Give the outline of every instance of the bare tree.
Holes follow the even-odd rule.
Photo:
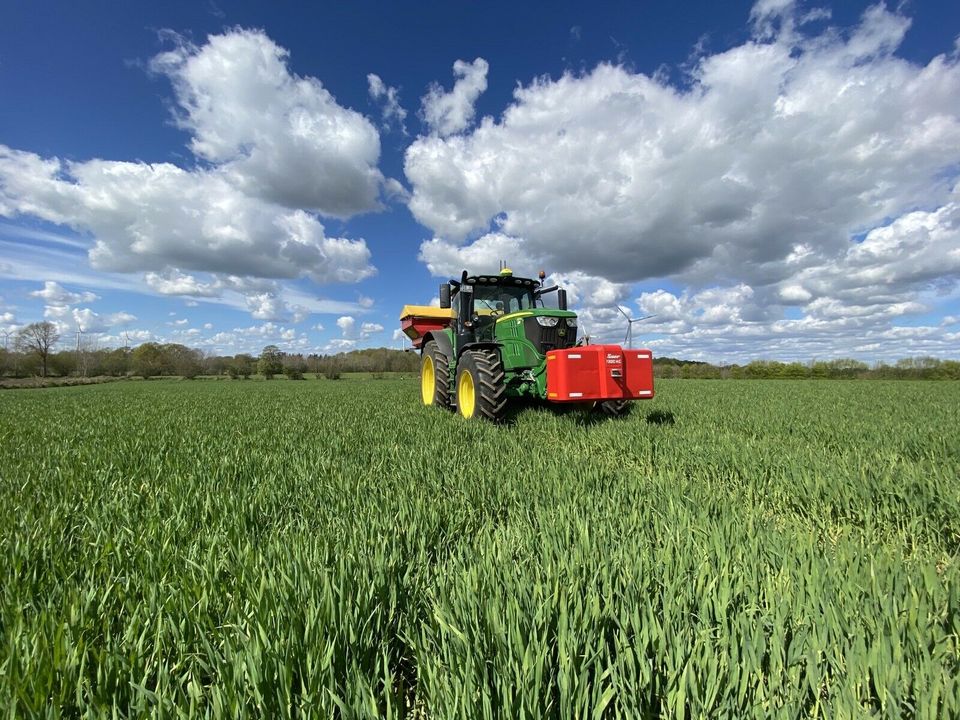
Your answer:
[[[28,352],[36,353],[41,360],[42,376],[46,377],[48,356],[54,345],[60,340],[60,335],[53,323],[46,321],[30,324],[21,329],[18,335],[18,346]]]

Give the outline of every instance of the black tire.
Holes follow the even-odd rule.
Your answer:
[[[449,379],[450,375],[449,366],[449,359],[446,354],[441,351],[437,342],[432,340],[424,346],[421,356],[421,391],[422,393],[423,374],[427,356],[431,359],[435,377],[433,394],[430,401],[422,397],[424,404],[431,405],[450,410],[452,406]]]
[[[626,417],[630,412],[632,403],[628,400],[609,400],[605,401],[597,402],[594,407],[595,411],[601,412],[607,416],[612,417]]]
[[[471,419],[481,417],[495,423],[503,421],[506,413],[507,401],[505,374],[498,352],[489,350],[476,350],[463,353],[458,364],[457,377],[457,388],[461,388],[461,377],[465,372],[470,374],[474,391],[474,408],[471,416],[464,415],[464,405],[458,401],[458,407],[462,415]]]

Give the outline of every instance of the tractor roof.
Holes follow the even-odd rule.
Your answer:
[[[470,276],[466,278],[466,283],[472,285],[491,285],[512,286],[527,287],[533,289],[539,286],[540,282],[535,279],[516,277],[511,274],[502,273],[498,275],[484,275]]]

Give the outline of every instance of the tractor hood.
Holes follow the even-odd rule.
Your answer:
[[[496,337],[506,342],[510,339],[525,340],[529,348],[537,354],[536,363],[549,351],[568,348],[576,345],[578,330],[575,312],[545,308],[536,308],[515,312],[496,318]],[[531,356],[526,362],[530,364],[536,364]]]
[[[496,319],[497,323],[529,317],[544,317],[569,318],[577,319],[576,313],[568,310],[561,310],[553,308],[534,308],[536,309],[523,310],[514,312],[501,316]]]

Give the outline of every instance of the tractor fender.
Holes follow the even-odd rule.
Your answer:
[[[432,340],[436,342],[440,351],[449,359],[453,359],[454,355],[452,344],[446,332],[438,332],[436,333],[428,333],[423,339],[421,346],[421,348],[424,348],[428,342]]]

